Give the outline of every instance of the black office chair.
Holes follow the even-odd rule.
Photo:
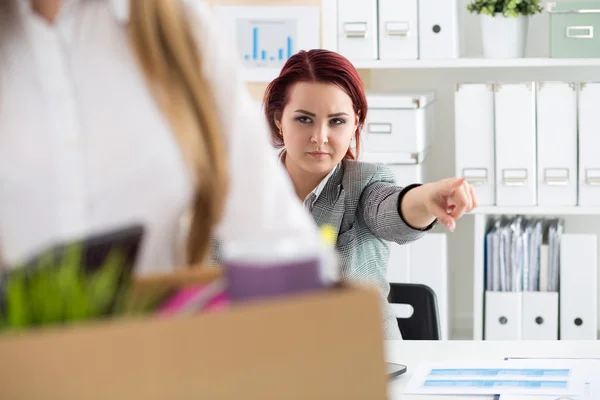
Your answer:
[[[428,286],[421,284],[397,283],[390,283],[390,293],[388,299],[391,304],[407,304],[413,307],[413,314],[408,318],[397,318],[398,324],[404,340],[440,340],[440,328],[436,295],[434,291]]]

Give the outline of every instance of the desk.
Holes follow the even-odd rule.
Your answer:
[[[600,341],[385,341],[386,357],[388,361],[407,365],[408,369],[407,373],[392,381],[389,387],[389,400],[464,400],[464,396],[427,396],[403,395],[402,393],[407,382],[419,363],[423,361],[466,360],[495,360],[507,357],[523,357],[582,358],[600,358]],[[469,400],[491,400],[494,396],[478,396],[469,398]]]

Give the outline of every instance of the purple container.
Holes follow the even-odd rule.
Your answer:
[[[225,248],[225,260],[223,264],[226,273],[228,292],[232,302],[237,302],[293,294],[322,289],[324,285],[320,274],[320,258],[314,246],[308,246],[300,241],[280,238],[266,242],[253,240],[229,244]]]

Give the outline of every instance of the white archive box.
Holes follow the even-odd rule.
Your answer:
[[[414,183],[424,183],[428,181],[428,175],[427,160],[423,160],[420,164],[404,165],[399,164],[391,165],[385,165],[395,174],[396,185],[401,186],[407,186]]]
[[[457,0],[419,0],[419,59],[454,59],[460,56]]]
[[[560,303],[559,315],[560,321],[560,340],[596,340],[598,325],[597,309],[598,293],[597,250],[598,237],[594,234],[562,234],[560,245],[559,281]]]
[[[441,339],[446,341],[449,337],[449,300],[448,277],[447,244],[447,235],[442,233],[429,233],[422,238],[410,244],[400,245],[396,243],[390,243],[390,253],[387,271],[387,280],[392,283],[408,283],[423,284],[432,289],[436,296],[440,323]]]
[[[390,243],[390,252],[388,260],[387,281],[394,283],[415,283],[427,285],[436,293],[440,323],[441,339],[445,340],[449,338],[449,300],[448,277],[447,235],[442,233],[429,233],[414,243],[402,245],[395,243]],[[396,184],[401,186],[428,181],[426,163],[411,165],[385,165],[395,174]],[[395,305],[396,316],[406,318],[410,316],[402,305]]]
[[[600,149],[600,135],[598,135],[598,128],[600,125],[600,113],[598,107],[600,103],[600,82],[581,83],[579,90],[579,105],[578,109],[579,129],[579,197],[578,204],[582,206],[600,206],[600,157],[597,150]]]
[[[474,189],[480,205],[492,206],[495,202],[495,169],[494,116],[494,99],[493,84],[477,83],[462,83],[456,85],[455,92],[455,154],[456,176],[464,176]]]
[[[411,244],[401,245],[394,243],[390,243],[390,252],[388,260],[387,278],[389,282],[407,283],[411,282],[411,250],[410,252]],[[394,174],[397,186],[407,186],[411,184],[425,182],[427,179],[427,173],[424,163],[410,165],[386,165]],[[361,161],[364,153],[361,153]],[[421,239],[426,239],[427,235]]]
[[[448,280],[447,235],[442,233],[429,233],[422,238],[410,244],[410,282],[427,285],[434,291],[437,300],[441,334],[441,339],[445,340],[449,339],[449,295]]]
[[[364,154],[363,161],[390,164],[417,164],[425,159],[434,133],[434,112],[435,92],[422,92],[416,93],[367,94],[368,112],[362,134],[362,150]]]
[[[419,39],[418,24],[418,0],[379,0],[378,6],[379,22],[379,59],[383,60],[404,59],[418,59],[419,53],[418,43]]]
[[[378,59],[378,31],[377,0],[338,0],[337,8],[338,18],[338,52],[347,58],[352,61],[361,60],[374,60]]]
[[[537,164],[538,206],[575,206],[577,202],[577,96],[575,84],[563,82],[540,82],[537,87]]]
[[[536,125],[536,100],[535,81],[525,83],[503,84],[495,85],[494,105],[495,109],[495,138],[496,160],[496,206],[535,206],[537,202]]]

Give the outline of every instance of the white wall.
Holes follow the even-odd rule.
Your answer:
[[[562,80],[571,81],[600,80],[600,69],[596,68],[507,68],[503,69],[489,68],[476,69],[382,70],[372,70],[371,77],[371,91],[435,90],[437,94],[436,113],[436,135],[432,152],[428,158],[428,166],[431,178],[435,180],[454,175],[454,86],[456,82],[498,81],[513,82],[528,80]],[[450,301],[452,338],[472,338],[473,236],[473,217],[467,216],[460,221],[455,232],[449,235],[448,241],[450,276]],[[467,0],[458,0],[461,13],[462,30],[461,35],[461,51],[463,56],[476,57],[482,55],[478,18],[466,11]],[[534,17],[530,23],[530,35],[528,41],[528,56],[546,56],[548,52],[547,15]],[[567,232],[590,232],[600,234],[600,217],[567,217],[565,227]]]

